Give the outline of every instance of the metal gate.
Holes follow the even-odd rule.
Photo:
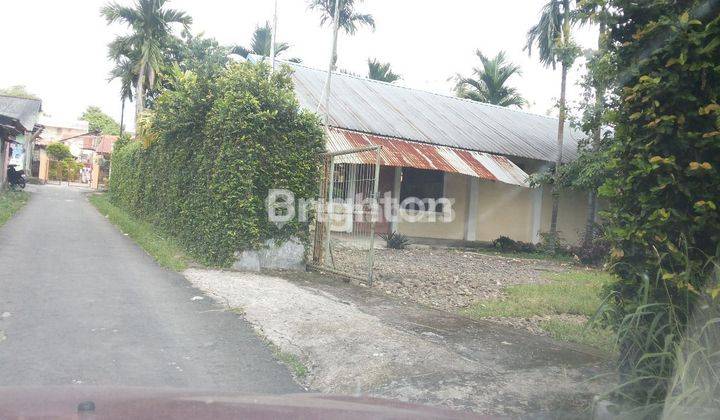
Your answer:
[[[320,182],[320,191],[314,230],[312,265],[316,268],[372,284],[373,274],[375,235],[375,225],[379,217],[378,188],[380,165],[380,146],[369,147],[322,154],[322,172]]]

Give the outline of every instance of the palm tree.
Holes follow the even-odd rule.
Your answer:
[[[526,100],[521,96],[515,88],[506,86],[507,81],[514,75],[520,75],[521,71],[519,66],[507,61],[505,52],[501,51],[493,58],[486,57],[480,50],[476,50],[476,54],[482,63],[482,67],[473,68],[474,77],[465,77],[458,75],[455,89],[457,96],[464,98],[505,107],[514,106],[521,107],[526,104]]]
[[[162,8],[168,0],[136,0],[132,7],[122,6],[116,3],[110,3],[102,8],[101,13],[105,18],[108,24],[119,22],[126,24],[131,30],[131,34],[117,37],[109,46],[111,56],[118,57],[122,55],[135,59],[133,63],[137,77],[135,98],[136,102],[136,113],[140,114],[144,109],[145,103],[145,92],[155,86],[157,76],[161,73],[165,60],[164,50],[173,36],[171,24],[179,23],[187,30],[192,22],[192,18],[180,10]]]
[[[549,0],[542,10],[539,22],[530,29],[527,34],[527,44],[525,48],[532,56],[532,47],[537,44],[539,58],[541,63],[547,67],[551,66],[554,70],[559,61],[561,68],[561,89],[560,96],[557,141],[557,154],[553,190],[553,203],[551,216],[550,235],[553,249],[557,248],[557,224],[559,205],[559,191],[560,169],[562,162],[565,124],[566,118],[566,89],[568,72],[578,54],[577,48],[573,43],[571,37],[571,29],[572,11],[570,6],[571,0]]]
[[[390,63],[382,63],[376,59],[368,59],[368,78],[375,80],[392,83],[402,78],[401,76],[393,72],[392,72]]]
[[[126,100],[132,101],[133,95],[133,88],[136,84],[137,80],[137,75],[135,71],[135,66],[132,60],[127,57],[121,57],[116,63],[114,68],[111,70],[109,80],[119,79],[121,83],[120,94],[122,105],[121,104],[120,136],[122,137],[124,129],[124,113]]]
[[[266,57],[271,56],[272,32],[272,28],[269,22],[265,22],[264,26],[257,26],[254,32],[250,47],[248,48],[240,46],[239,45],[232,48],[230,52],[245,57],[249,54],[254,54]],[[278,56],[282,53],[290,48],[290,45],[284,42],[275,42],[275,55]]]
[[[341,27],[348,35],[354,35],[360,26],[367,26],[375,30],[375,22],[372,15],[359,13],[355,12],[355,0],[310,0],[309,8],[313,10],[319,10],[321,13],[321,26],[332,21],[333,31],[333,38],[331,56],[327,77],[324,90],[318,105],[318,111],[324,97],[325,103],[325,124],[327,124],[329,117],[329,107],[330,89],[332,72],[335,71],[337,60],[337,42],[338,32]]]
[[[363,14],[355,12],[355,0],[340,0],[340,4],[339,27],[343,29],[348,35],[354,35],[360,26],[366,26],[375,29],[375,21],[373,16],[369,14]],[[311,0],[309,6],[311,10],[321,10],[321,26],[332,21],[335,15],[335,0]],[[357,0],[360,2],[363,0]]]

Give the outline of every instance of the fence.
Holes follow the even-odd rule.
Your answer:
[[[373,262],[376,231],[376,224],[379,219],[378,188],[380,165],[380,146],[370,147],[323,154],[318,208],[314,231],[312,264],[315,268],[331,272],[355,279],[372,283],[373,279]]]

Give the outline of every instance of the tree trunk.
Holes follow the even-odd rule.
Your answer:
[[[600,145],[602,134],[602,116],[604,113],[604,101],[605,87],[603,83],[596,80],[595,85],[595,109],[597,126],[593,129],[592,148],[597,149]],[[585,233],[583,241],[583,247],[588,248],[592,243],[594,237],[595,223],[595,217],[597,210],[597,190],[594,189],[589,192],[588,201],[588,208]],[[605,50],[605,33],[608,27],[602,19],[599,26],[598,45],[598,54],[602,54]]]
[[[146,76],[145,72],[146,70],[146,63],[142,62],[140,66],[140,70],[138,76],[138,80],[136,90],[136,122],[137,124],[137,119],[144,110],[144,84]]]
[[[125,102],[126,98],[124,97],[123,96],[121,103],[122,103],[121,108],[121,115],[120,124],[119,137],[122,137],[124,129],[124,116]]]
[[[558,123],[557,150],[557,155],[555,169],[555,173],[552,194],[553,199],[552,204],[552,208],[550,228],[550,237],[552,244],[553,252],[557,247],[557,222],[559,209],[560,193],[560,188],[559,188],[561,168],[563,153],[564,133],[566,114],[566,92],[567,76],[568,70],[567,65],[563,62],[562,67],[560,105]]]
[[[329,123],[330,109],[329,111],[330,103],[331,81],[332,73],[335,69],[337,61],[337,44],[339,28],[339,20],[340,0],[335,0],[335,12],[333,18],[333,34],[331,50],[331,55],[326,82],[323,95],[325,111],[324,122],[325,127],[327,128]],[[318,106],[319,109],[320,104]]]

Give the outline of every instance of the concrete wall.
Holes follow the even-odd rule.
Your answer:
[[[477,217],[476,241],[491,241],[501,236],[507,236],[515,240],[531,242],[533,233],[532,219],[533,209],[533,189],[526,188],[498,182],[479,180],[479,199]]]
[[[447,173],[445,177],[445,197],[454,199],[455,218],[452,222],[446,223],[439,221],[427,223],[428,213],[419,214],[420,220],[414,223],[401,220],[397,228],[398,232],[411,237],[453,240],[465,240],[489,242],[501,236],[507,236],[515,240],[527,242],[537,242],[539,238],[538,233],[549,231],[552,200],[550,188],[533,189],[484,180],[474,180],[469,176]],[[570,244],[575,244],[581,240],[584,229],[587,209],[587,193],[579,192],[565,192],[561,197],[558,222],[558,227],[563,239]],[[468,210],[473,208],[469,204],[471,182],[477,182],[477,193],[478,201],[475,206],[476,214],[475,220],[469,226],[475,225],[474,237],[466,231]]]
[[[469,183],[469,177],[464,175],[451,173],[446,173],[444,179],[444,186],[445,198],[454,199],[455,203],[453,207],[455,211],[455,216],[453,221],[449,222],[426,222],[431,213],[426,212],[422,213],[412,212],[411,215],[420,217],[419,221],[414,223],[403,221],[399,222],[397,228],[398,232],[408,236],[414,237],[435,238],[442,239],[463,240],[465,232],[465,222],[468,206],[467,202]],[[438,219],[442,218],[442,214],[437,214]]]
[[[578,243],[582,238],[585,227],[587,214],[588,194],[585,192],[563,192],[560,199],[560,204],[558,214],[558,231],[562,239],[569,244],[573,245]],[[552,196],[550,187],[544,187],[543,194],[541,231],[548,232],[550,228],[550,224],[552,208]]]

